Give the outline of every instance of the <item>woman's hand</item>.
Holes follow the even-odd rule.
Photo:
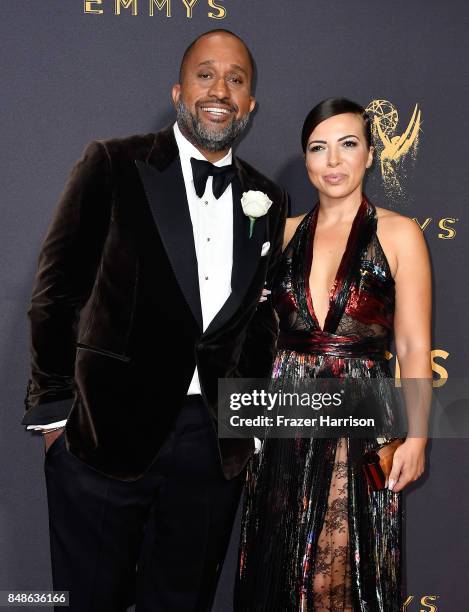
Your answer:
[[[267,300],[268,297],[271,293],[271,291],[267,289],[264,288],[262,291],[262,294],[259,300],[260,304],[261,303]]]
[[[423,474],[425,465],[425,449],[427,438],[408,438],[402,445],[397,448],[394,454],[392,467],[387,487],[395,493],[400,491],[411,482],[415,481]]]

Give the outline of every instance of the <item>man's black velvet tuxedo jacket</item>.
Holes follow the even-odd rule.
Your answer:
[[[26,401],[27,411],[22,424],[41,424],[67,418],[66,435],[69,451],[94,468],[119,479],[132,480],[141,476],[151,463],[172,426],[197,365],[203,397],[216,425],[218,377],[269,377],[278,326],[269,300],[260,304],[258,299],[280,256],[288,196],[282,190],[245,163],[235,157],[238,174],[233,183],[233,263],[231,295],[203,334],[197,265],[192,228],[179,156],[172,128],[158,133],[90,144],[72,172],[43,245],[30,310],[32,353],[32,370]],[[253,449],[253,440],[220,440],[221,461],[225,477],[232,478],[241,471]],[[255,221],[253,237],[249,239],[249,220],[242,212],[240,197],[247,190],[263,191],[274,202],[266,215]],[[267,255],[261,256],[262,244],[268,241],[272,244]]]

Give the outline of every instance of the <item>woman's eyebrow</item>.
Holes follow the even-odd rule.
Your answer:
[[[351,137],[358,138],[356,135],[352,134],[348,135],[342,137],[338,139],[338,143],[339,142],[347,138]]]

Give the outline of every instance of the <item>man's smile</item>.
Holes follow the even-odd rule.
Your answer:
[[[203,103],[197,105],[198,109],[212,121],[219,123],[225,121],[228,117],[232,115],[235,110],[232,107],[224,106],[212,103]]]

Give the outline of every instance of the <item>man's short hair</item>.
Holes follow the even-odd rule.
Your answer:
[[[190,44],[186,49],[183,55],[180,66],[179,75],[179,81],[182,81],[183,72],[185,63],[193,48],[200,39],[208,35],[219,33],[223,33],[232,36],[237,39],[243,44],[247,51],[252,71],[251,85],[253,85],[256,71],[256,67],[254,58],[249,48],[245,42],[241,37],[234,33],[226,29],[218,28],[206,32],[200,35],[194,40]]]

